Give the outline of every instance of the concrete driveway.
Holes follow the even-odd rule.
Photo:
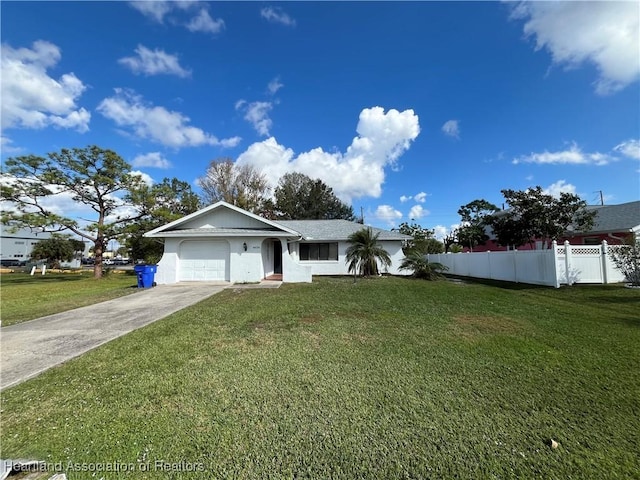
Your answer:
[[[0,329],[0,390],[4,389],[36,376],[44,371],[136,329],[154,322],[223,290],[230,284],[202,283],[198,282],[159,286],[112,300],[48,316]]]

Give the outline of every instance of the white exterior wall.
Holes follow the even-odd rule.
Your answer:
[[[338,261],[303,261],[299,260],[299,243],[293,243],[291,255],[292,259],[302,266],[309,267],[312,275],[350,275],[346,261],[346,251],[350,244],[344,241],[338,242]],[[383,273],[389,273],[395,275],[408,275],[412,272],[402,271],[398,269],[404,257],[402,250],[402,245],[400,241],[379,241],[380,244],[389,254],[393,263],[386,272],[379,264],[379,270]],[[317,242],[320,243],[332,243],[330,242]],[[314,242],[304,242],[307,243],[316,243]]]
[[[263,238],[252,238],[238,237],[229,239],[230,247],[230,281],[237,283],[249,283],[258,282],[264,278],[264,272],[261,248]],[[243,243],[247,243],[247,251],[244,251]]]
[[[240,283],[248,283],[259,282],[268,274],[273,272],[273,262],[269,249],[271,240],[266,241],[262,238],[248,237],[239,237],[227,239],[220,239],[229,243],[229,276],[231,282]],[[157,266],[157,270],[154,281],[158,284],[170,284],[178,282],[180,244],[184,241],[194,240],[192,238],[166,238],[163,256]],[[287,243],[285,239],[281,240],[282,248],[283,282],[311,282],[312,275],[309,267],[297,263],[290,257],[287,248]],[[244,250],[244,243],[247,243],[247,251]]]

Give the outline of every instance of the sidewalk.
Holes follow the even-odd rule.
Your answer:
[[[44,371],[134,330],[156,321],[219,292],[231,285],[226,283],[202,283],[198,282],[159,286],[119,298],[96,304],[1,328],[0,333],[0,390],[13,386],[37,375]]]

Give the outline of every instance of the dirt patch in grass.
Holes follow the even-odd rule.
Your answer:
[[[468,340],[475,340],[490,335],[501,335],[514,336],[522,333],[526,328],[523,324],[509,317],[469,315],[458,315],[453,318],[452,329],[456,335]]]
[[[320,322],[323,320],[323,316],[317,313],[313,313],[300,318],[300,323],[305,324],[312,324]]]

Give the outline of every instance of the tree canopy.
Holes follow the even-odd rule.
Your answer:
[[[501,191],[509,206],[507,210],[493,215],[489,221],[499,245],[516,247],[537,241],[542,241],[546,244],[551,241],[566,235],[572,231],[577,232],[588,231],[593,225],[595,211],[590,211],[586,209],[587,204],[578,195],[563,192],[557,198],[544,192],[541,186],[520,191],[506,189]]]
[[[287,220],[320,219],[342,219],[354,221],[355,217],[352,207],[344,203],[334,194],[333,190],[319,179],[313,179],[306,175],[299,173],[287,173],[281,177],[274,193],[275,200],[274,209],[276,218]]]
[[[423,227],[416,223],[410,224],[406,222],[402,222],[396,229],[399,233],[413,237],[412,240],[406,241],[403,246],[403,253],[407,256],[413,253],[420,255],[440,253],[444,252],[444,247],[443,243],[433,237],[435,231]]]
[[[51,232],[69,231],[93,243],[95,257],[94,274],[99,279],[102,275],[102,253],[109,239],[115,238],[124,224],[145,216],[145,205],[135,203],[136,192],[145,185],[142,178],[131,173],[131,166],[113,151],[94,146],[83,148],[63,149],[59,152],[48,153],[45,157],[33,155],[10,158],[6,161],[2,179],[2,222],[13,226],[37,228]],[[88,211],[87,218],[70,217],[50,206],[55,198],[62,195],[67,196],[81,208]]]
[[[200,208],[200,199],[192,190],[188,183],[174,178],[164,178],[162,182],[151,186],[145,185],[136,191],[132,197],[135,202],[144,206],[143,210],[145,214],[135,222],[124,225],[119,234],[119,241],[125,245],[129,255],[134,259],[142,259],[148,263],[157,263],[163,254],[164,244],[157,239],[143,237],[144,233],[196,211]]]
[[[239,165],[229,158],[220,158],[212,161],[203,176],[196,180],[197,185],[202,189],[201,199],[205,205],[223,201],[237,206],[250,212],[258,214],[262,211],[264,202],[268,199],[269,186],[265,175],[260,173],[252,165]]]
[[[478,245],[484,244],[489,238],[486,232],[491,215],[499,210],[497,206],[483,199],[478,199],[460,207],[458,213],[461,218],[461,225],[457,231],[457,242],[462,245],[469,247],[471,250]]]
[[[85,246],[83,241],[58,235],[55,235],[50,238],[38,241],[33,247],[31,254],[31,258],[35,260],[47,260],[47,263],[50,268],[58,268],[61,261],[71,261],[75,255],[83,251]]]

